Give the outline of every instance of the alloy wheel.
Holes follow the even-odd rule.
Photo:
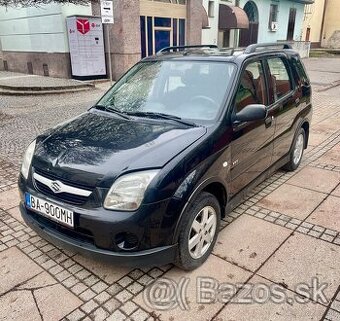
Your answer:
[[[213,241],[216,232],[217,220],[217,216],[216,212],[214,208],[210,206],[204,206],[195,217],[192,223],[188,239],[188,246],[189,252],[192,258],[197,259],[201,258],[207,251],[210,247]]]

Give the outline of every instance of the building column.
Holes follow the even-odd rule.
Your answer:
[[[197,45],[201,44],[202,36],[202,0],[187,0],[187,22],[186,29],[187,27],[186,38],[186,44],[189,45]]]
[[[110,29],[110,42],[112,66],[112,71],[113,79],[116,80],[132,66],[141,59],[140,27],[140,4],[139,0],[113,0],[114,14],[114,25],[109,25]],[[92,11],[93,15],[100,15],[100,5],[98,2],[92,1]],[[104,26],[105,41],[106,43],[106,32],[107,26]],[[107,44],[105,43],[105,47],[107,48]],[[107,64],[107,71],[108,69],[108,62]]]

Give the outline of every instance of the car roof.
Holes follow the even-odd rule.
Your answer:
[[[249,58],[250,57],[263,57],[263,56],[283,54],[290,56],[297,56],[298,54],[289,44],[283,43],[268,43],[264,44],[259,44],[251,45],[243,49],[236,49],[230,48],[220,49],[214,45],[189,46],[167,47],[162,49],[155,55],[149,56],[143,59],[143,61],[182,60],[201,61],[208,61],[231,62],[240,63]]]

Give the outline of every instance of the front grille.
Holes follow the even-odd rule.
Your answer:
[[[46,227],[54,230],[71,238],[84,242],[92,244],[94,244],[94,241],[93,236],[91,232],[87,230],[78,228],[72,229],[63,226],[51,220],[28,209],[26,209],[28,214],[41,224]]]
[[[83,204],[87,201],[88,197],[84,196],[81,196],[68,193],[59,193],[57,194],[53,193],[51,189],[37,180],[35,180],[35,185],[38,191],[42,193],[64,201],[71,204],[79,205]]]
[[[59,180],[67,185],[79,188],[88,190],[92,190],[94,187],[95,186],[82,184],[77,182],[77,183],[74,182],[60,177],[56,175],[38,168],[34,168],[34,172],[47,178],[53,180]]]
[[[41,182],[36,179],[33,179],[34,183],[35,186],[37,190],[46,195],[48,195],[56,199],[64,201],[64,202],[76,205],[81,205],[85,203],[88,199],[88,196],[85,196],[73,194],[65,192],[59,193],[54,193],[50,188],[50,187]],[[84,189],[84,185],[77,185],[74,183],[61,179],[54,175],[35,168],[34,167],[34,172],[51,180],[58,180],[63,183],[70,186],[82,189]],[[93,189],[87,186],[87,191],[91,191]]]

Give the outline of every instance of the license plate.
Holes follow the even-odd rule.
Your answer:
[[[27,207],[32,210],[62,224],[64,224],[70,227],[74,227],[74,213],[69,210],[52,203],[32,195],[26,192],[25,197],[25,202]]]

